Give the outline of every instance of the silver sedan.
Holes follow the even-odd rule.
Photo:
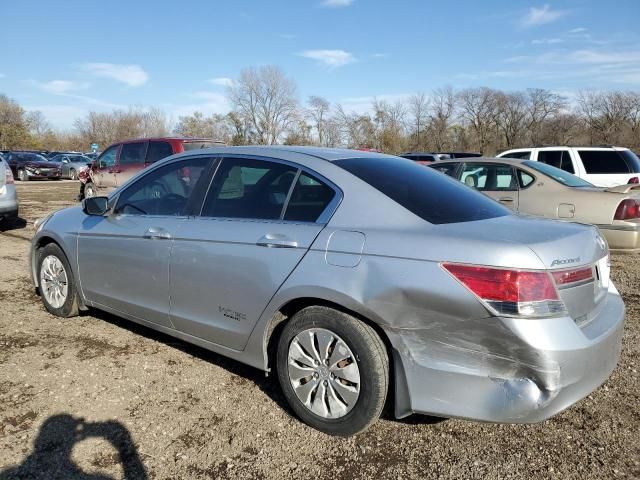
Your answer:
[[[295,147],[222,147],[176,154],[144,170],[107,197],[95,197],[39,220],[31,247],[32,276],[48,312],[66,318],[90,308],[103,310],[167,333],[268,372],[275,371],[292,410],[306,423],[329,434],[350,435],[363,431],[377,420],[389,396],[398,418],[417,413],[495,422],[525,423],[546,420],[590,393],[609,377],[618,360],[624,317],[623,301],[609,278],[609,252],[596,227],[519,216],[456,180],[406,159],[369,152]]]

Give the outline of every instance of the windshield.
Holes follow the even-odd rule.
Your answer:
[[[523,164],[534,170],[547,176],[568,187],[592,187],[594,185],[570,173],[550,165],[541,162],[533,161],[524,161]]]
[[[403,207],[430,223],[437,224],[456,223],[493,218],[508,215],[512,212],[486,196],[450,177],[410,160],[390,156],[386,157],[344,159],[335,161],[334,164],[346,170],[370,185]]]

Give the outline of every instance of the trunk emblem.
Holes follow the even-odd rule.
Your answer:
[[[580,261],[580,257],[576,257],[574,258],[560,259],[556,259],[551,263],[551,267],[553,267],[557,265],[564,265],[576,263]]]

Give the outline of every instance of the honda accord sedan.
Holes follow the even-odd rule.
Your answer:
[[[606,380],[618,362],[625,305],[609,277],[609,251],[596,227],[520,216],[464,184],[409,160],[371,152],[298,147],[221,147],[182,153],[157,162],[105,197],[94,197],[38,221],[31,251],[32,276],[46,309],[55,316],[71,317],[88,308],[103,310],[161,331],[268,372],[274,371],[293,412],[309,425],[329,434],[347,436],[363,431],[377,420],[388,398],[398,418],[417,413],[493,422],[526,423],[544,421],[589,394]]]

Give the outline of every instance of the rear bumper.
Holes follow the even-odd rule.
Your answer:
[[[548,419],[589,394],[607,379],[615,367],[619,358],[624,319],[624,304],[612,284],[599,314],[586,325],[579,328],[569,317],[533,320],[489,318],[485,321],[502,321],[513,334],[512,339],[487,339],[475,345],[457,344],[454,338],[450,343],[430,341],[434,334],[427,329],[391,329],[387,332],[394,348],[396,380],[396,416],[402,417],[415,412],[446,417],[457,417],[481,421],[505,423],[534,423]]]
[[[4,185],[0,190],[0,218],[12,218],[18,216],[19,208],[18,202],[14,185]]]
[[[640,251],[640,228],[635,226],[599,225],[598,228],[606,239],[609,245],[610,250],[615,251],[620,251],[631,252]]]

